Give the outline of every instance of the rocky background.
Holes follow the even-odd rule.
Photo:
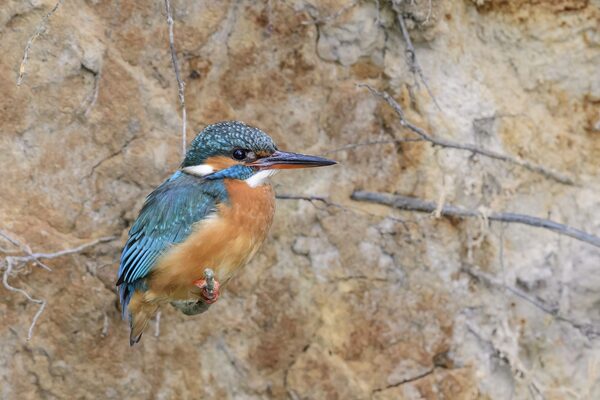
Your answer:
[[[188,141],[208,123],[230,119],[243,120],[270,133],[283,149],[327,155],[341,161],[337,167],[281,174],[273,180],[279,194],[326,197],[328,201],[280,200],[270,240],[207,314],[189,318],[168,307],[135,348],[129,348],[127,324],[120,319],[114,283],[121,246],[146,194],[177,168],[181,158],[181,116],[171,61],[164,1],[63,0],[52,14],[55,0],[3,0],[0,10],[0,228],[7,238],[0,240],[5,287],[0,289],[0,398],[5,399],[518,399],[600,399],[600,249],[546,230],[485,220],[491,210],[517,212],[553,220],[600,235],[600,4],[599,0],[353,1],[191,1],[173,0],[175,43],[186,87]],[[406,119],[434,136],[499,152],[568,177],[566,184],[548,175],[465,151],[403,139],[416,139],[385,101],[356,84],[363,83],[390,94],[404,108]],[[355,190],[395,193],[472,209],[482,216],[468,220],[411,212],[350,199]],[[116,237],[67,255],[42,260],[52,271],[18,258],[28,251],[53,253],[112,236]],[[28,340],[28,330],[40,305],[8,287],[19,288],[46,304]],[[413,61],[398,18],[403,20],[417,58]]]

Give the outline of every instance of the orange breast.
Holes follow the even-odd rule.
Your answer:
[[[252,188],[242,181],[236,180],[224,180],[229,196],[229,204],[219,204],[217,216],[199,222],[190,236],[186,241],[170,249],[159,261],[148,281],[149,288],[155,295],[172,299],[187,299],[194,288],[192,284],[195,280],[201,279],[205,268],[212,268],[221,284],[225,284],[256,252],[268,234],[273,219],[275,202],[273,190],[269,184]]]

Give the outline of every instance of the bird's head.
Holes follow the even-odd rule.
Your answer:
[[[316,167],[336,164],[337,162],[320,157],[279,151],[271,138],[261,130],[237,121],[215,123],[208,126],[193,140],[182,164],[183,172],[211,179],[232,179],[245,180],[249,185],[254,187],[260,185],[270,176],[280,169],[286,169]]]

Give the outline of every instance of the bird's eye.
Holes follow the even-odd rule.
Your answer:
[[[236,160],[241,160],[245,159],[247,154],[246,150],[241,149],[237,149],[233,151],[233,158],[238,159]]]

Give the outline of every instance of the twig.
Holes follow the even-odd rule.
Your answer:
[[[510,348],[507,349],[505,344],[501,347],[496,344],[492,338],[483,337],[485,336],[468,321],[466,325],[468,331],[473,334],[476,338],[490,347],[493,355],[507,364],[515,377],[524,379],[531,393],[534,389],[543,400],[545,399],[541,389],[542,386],[519,358],[519,355],[514,353]],[[511,337],[514,341],[514,333]]]
[[[522,224],[545,229],[564,235],[600,248],[600,237],[595,236],[575,228],[546,219],[515,213],[492,212],[487,215],[487,219],[493,221],[497,221]],[[364,201],[381,204],[404,210],[430,213],[436,210],[436,203],[422,200],[417,198],[393,194],[362,191],[355,191],[351,197],[353,200]],[[464,218],[477,217],[481,217],[481,213],[463,208],[450,205],[443,205],[441,212],[442,215],[447,216]]]
[[[267,10],[267,25],[266,30],[268,35],[270,36],[273,32],[273,11],[272,4],[271,0],[267,0],[266,8]]]
[[[23,80],[25,72],[26,65],[28,61],[29,57],[29,53],[34,42],[41,34],[46,28],[49,19],[56,11],[62,2],[62,0],[58,0],[54,6],[42,19],[38,27],[34,33],[29,39],[26,45],[21,63],[20,62],[19,73],[17,79],[17,86],[20,86]]]
[[[542,166],[517,158],[504,154],[481,148],[471,144],[464,144],[448,140],[435,137],[421,128],[408,121],[405,117],[404,112],[399,104],[385,91],[381,92],[366,84],[359,84],[358,87],[365,87],[374,95],[383,99],[393,108],[399,118],[401,126],[406,128],[413,132],[425,140],[435,145],[445,148],[449,148],[467,151],[490,158],[514,164],[566,185],[574,185],[575,181],[570,177],[550,170]]]
[[[89,99],[89,103],[86,108],[83,115],[87,117],[96,103],[98,98],[99,93],[99,89],[101,77],[101,72],[99,72],[95,74],[94,81],[94,86],[93,91],[90,97],[88,97]]]
[[[10,291],[19,293],[26,297],[28,301],[41,305],[32,320],[28,333],[27,340],[31,340],[33,334],[33,330],[38,320],[46,307],[47,301],[43,299],[38,299],[31,296],[28,292],[23,289],[14,287],[8,283],[8,278],[13,270],[14,265],[25,264],[29,262],[34,262],[51,272],[51,269],[40,261],[40,259],[51,259],[66,255],[78,253],[97,244],[113,240],[117,237],[103,237],[77,247],[52,253],[32,253],[28,246],[25,245],[13,238],[5,232],[0,230],[0,235],[12,244],[20,248],[27,256],[7,256],[4,260],[5,265],[2,279],[3,287]]]
[[[116,236],[111,236],[109,237],[103,237],[81,245],[74,248],[68,249],[63,250],[52,253],[32,253],[27,256],[17,257],[12,257],[13,259],[24,262],[35,261],[39,259],[52,259],[66,255],[78,253],[83,251],[86,249],[97,245],[97,244],[109,242],[116,239]]]
[[[296,200],[307,201],[311,203],[315,208],[320,209],[320,208],[316,206],[316,203],[321,203],[325,205],[325,206],[338,208],[345,212],[349,212],[355,214],[362,214],[376,217],[380,217],[387,218],[393,221],[401,223],[407,229],[407,222],[411,222],[396,217],[390,216],[383,216],[379,215],[360,209],[351,208],[338,203],[332,202],[329,198],[321,196],[289,195],[291,194],[277,194],[275,198],[282,200]]]
[[[5,261],[6,266],[3,274],[2,281],[4,288],[10,291],[19,293],[26,297],[29,301],[40,305],[38,310],[35,314],[29,327],[28,332],[27,341],[31,340],[33,334],[33,330],[39,318],[44,310],[46,306],[46,301],[43,299],[37,299],[33,297],[27,292],[23,289],[18,288],[11,286],[8,282],[8,277],[12,271],[13,265],[13,261],[9,257]]]
[[[173,67],[178,87],[178,93],[182,116],[182,153],[185,157],[187,142],[187,135],[186,130],[187,126],[187,116],[185,102],[185,84],[181,78],[180,69],[174,42],[174,36],[173,27],[174,23],[171,10],[170,0],[165,0],[165,4],[167,16],[167,21],[169,33],[169,43]]]
[[[426,25],[429,21],[432,14],[432,0],[428,0],[428,11],[424,21],[420,24],[422,25]]]
[[[107,314],[105,313],[104,312],[103,321],[103,325],[102,329],[101,334],[102,337],[106,337],[108,336],[109,324],[109,319]]]
[[[351,150],[360,147],[387,144],[393,144],[409,142],[419,142],[424,140],[421,138],[398,138],[400,139],[385,140],[371,141],[367,142],[355,143],[350,144],[334,149],[324,152],[323,155],[339,152],[347,150]]]
[[[303,200],[311,202],[320,202],[326,205],[334,205],[336,206],[343,207],[338,205],[331,202],[328,198],[321,196],[305,196],[301,195],[281,194],[277,194],[276,197],[277,199],[286,200]]]
[[[160,327],[161,315],[161,311],[158,311],[156,315],[155,322],[155,330],[154,335],[155,337],[159,337],[160,335]]]
[[[567,323],[579,331],[590,340],[600,336],[600,328],[592,325],[578,322],[569,317],[562,315],[557,308],[549,306],[546,302],[537,299],[531,296],[519,289],[508,285],[494,277],[482,271],[464,265],[461,270],[471,276],[489,285],[504,289],[519,298],[531,304],[545,313],[560,321]]]
[[[406,44],[406,52],[408,61],[408,65],[411,72],[418,75],[425,87],[429,95],[440,112],[442,110],[434,96],[431,90],[427,81],[424,76],[422,69],[417,59],[415,50],[409,35],[404,18],[399,12],[397,16],[399,22],[404,40]]]
[[[0,236],[2,237],[17,247],[18,247],[31,258],[29,261],[33,261],[39,266],[48,271],[52,271],[52,269],[37,258],[33,255],[29,247],[21,243],[17,240],[11,237],[4,231],[0,230]]]

